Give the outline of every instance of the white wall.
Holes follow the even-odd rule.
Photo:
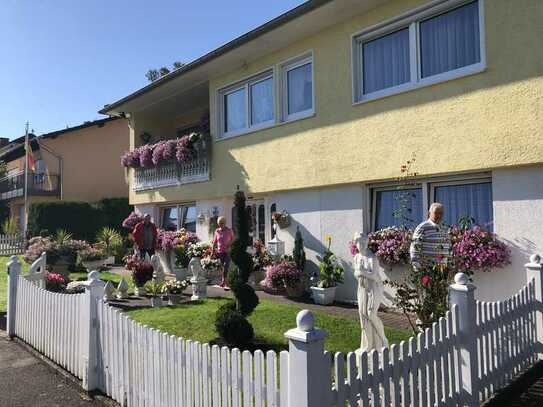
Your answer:
[[[213,236],[209,232],[209,217],[213,215],[214,208],[218,212],[218,216],[225,216],[227,221],[227,225],[232,225],[231,216],[231,209],[233,205],[233,201],[230,197],[218,200],[209,200],[199,201],[196,203],[197,213],[202,214],[206,217],[206,221],[203,223],[197,223],[196,232],[199,239],[205,241],[211,240]]]
[[[477,287],[477,298],[484,300],[492,300],[501,299],[512,295],[526,283],[526,276],[524,266],[528,261],[530,255],[536,253],[543,254],[543,166],[532,166],[510,169],[501,169],[493,171],[494,230],[512,249],[512,265],[503,269],[497,269],[489,273],[477,273],[473,282]]]
[[[160,214],[159,207],[155,205],[135,205],[134,209],[137,214],[143,215],[150,214],[152,218],[152,220],[157,226],[159,225],[161,220],[159,218]]]

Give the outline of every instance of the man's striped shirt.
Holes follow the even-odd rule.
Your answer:
[[[450,256],[451,242],[448,232],[448,228],[441,224],[437,224],[428,219],[417,226],[413,234],[412,241],[410,248],[410,255],[412,264],[416,267],[427,265],[440,264],[447,264]]]

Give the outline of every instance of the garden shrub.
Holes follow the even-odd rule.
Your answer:
[[[235,308],[230,305],[221,307],[217,314],[217,318],[215,322],[217,331],[225,341],[232,345],[241,346],[251,342],[254,338],[254,330],[246,318],[256,307],[259,302],[258,298],[253,288],[248,285],[249,276],[253,268],[253,263],[252,256],[247,252],[247,248],[250,244],[249,231],[249,226],[246,208],[246,200],[243,191],[237,191],[235,195],[235,229],[237,232],[236,239],[232,242],[231,249],[231,257],[235,266],[229,272],[227,276],[227,281],[235,297]]]
[[[122,221],[131,212],[126,198],[108,198],[100,201],[94,204],[83,202],[72,202],[68,201],[32,203],[29,208],[28,223],[28,232],[30,236],[35,236],[47,234],[53,234],[60,229],[64,229],[71,233],[75,239],[82,239],[93,242],[99,230],[104,227],[109,227],[120,229]]]

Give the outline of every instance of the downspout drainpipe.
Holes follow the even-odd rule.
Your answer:
[[[45,145],[41,143],[40,144],[39,138],[36,138],[37,141],[39,146],[52,155],[58,160],[59,166],[59,174],[60,180],[59,184],[60,194],[60,200],[63,200],[63,195],[64,197],[63,190],[63,158],[59,154],[55,153],[52,149]]]

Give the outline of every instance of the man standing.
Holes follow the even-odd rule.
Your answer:
[[[157,239],[157,229],[155,225],[151,221],[151,216],[148,214],[146,214],[141,222],[140,222],[134,227],[133,234],[134,239],[136,247],[139,251],[140,257],[144,260],[146,253],[150,257],[155,254],[155,250]]]
[[[448,232],[448,228],[441,223],[443,217],[444,209],[442,203],[434,203],[430,206],[429,213],[429,218],[425,221],[418,225],[413,234],[412,241],[410,248],[410,256],[412,265],[417,269],[440,264],[446,265],[450,257],[451,241]]]

